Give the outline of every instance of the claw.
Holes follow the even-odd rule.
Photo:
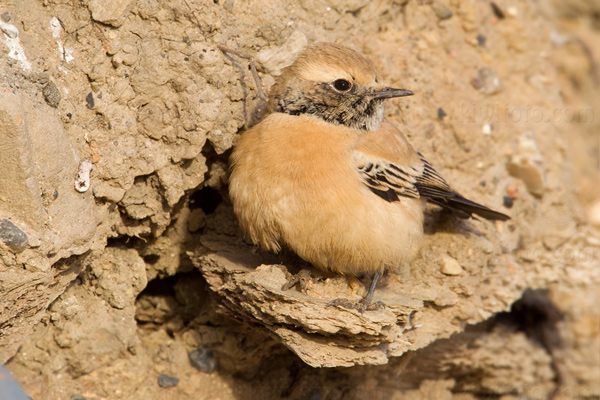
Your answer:
[[[299,287],[302,292],[306,292],[307,287],[306,285],[307,281],[314,279],[311,274],[310,270],[305,268],[301,270],[296,274],[294,275],[288,272],[287,274],[288,281],[282,286],[281,290],[284,291],[290,290],[292,288],[297,285],[299,285]]]
[[[368,292],[367,295],[358,302],[351,302],[346,299],[338,298],[340,299],[335,299],[326,304],[326,308],[333,306],[338,306],[349,309],[357,309],[362,315],[366,311],[371,311],[380,309],[385,306],[384,303],[380,302],[371,303],[376,286],[383,272],[383,266],[379,268],[379,269],[374,277]]]
[[[326,308],[336,306],[343,308],[349,309],[353,309],[357,310],[362,314],[366,311],[371,311],[380,310],[385,307],[384,303],[380,301],[374,302],[376,303],[371,303],[369,299],[364,298],[357,302],[353,302],[343,298],[338,298],[331,301],[327,303]]]

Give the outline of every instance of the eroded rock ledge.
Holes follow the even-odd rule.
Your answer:
[[[450,231],[428,236],[424,250],[429,256],[417,258],[409,268],[385,274],[374,300],[384,302],[383,307],[361,313],[357,310],[334,306],[326,307],[331,300],[342,297],[354,301],[360,300],[366,290],[360,282],[340,276],[326,276],[308,281],[303,291],[298,289],[282,290],[291,275],[287,265],[294,271],[308,265],[289,256],[276,256],[259,252],[238,239],[233,244],[230,237],[207,235],[202,238],[202,247],[193,258],[195,265],[200,268],[211,289],[221,296],[224,305],[235,315],[253,324],[260,324],[312,367],[327,367],[386,364],[389,359],[423,347],[436,340],[463,330],[466,325],[479,322],[498,312],[507,310],[513,302],[519,298],[525,285],[523,274],[517,271],[517,262],[512,255],[502,253],[510,245],[511,235],[507,229],[500,229],[505,234],[499,234],[496,225],[486,222],[472,221],[464,222],[445,216],[439,226],[445,226]],[[440,241],[450,248],[465,248],[457,255],[458,261],[450,257],[444,247],[432,251],[438,255],[431,257],[431,246],[433,239],[439,245]],[[451,277],[443,273],[448,257],[461,266],[462,273]],[[325,274],[313,271],[315,278]]]

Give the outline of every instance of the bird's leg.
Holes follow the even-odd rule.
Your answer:
[[[246,107],[246,101],[247,93],[245,85],[242,84],[243,94],[244,92],[245,120],[245,124],[246,128],[250,128],[257,123],[258,123],[266,108],[268,98],[262,88],[262,83],[259,74],[258,74],[254,57],[230,48],[223,46],[218,46],[225,56],[232,64],[241,71],[242,75],[244,75],[244,68],[231,57],[232,54],[240,58],[248,60],[252,76],[254,80],[259,98],[259,103],[249,117]]]
[[[368,308],[371,304],[372,298],[377,285],[380,278],[383,272],[383,264],[378,270],[372,281],[368,292],[366,296],[360,301],[364,306]]]
[[[336,306],[340,306],[346,308],[352,309],[356,309],[362,313],[366,310],[373,310],[381,308],[384,304],[382,302],[378,302],[371,304],[375,289],[380,278],[383,272],[383,265],[381,265],[374,277],[369,288],[369,290],[366,296],[358,302],[354,303],[342,298],[331,300],[325,307]]]

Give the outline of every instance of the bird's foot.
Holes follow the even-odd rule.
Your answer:
[[[290,290],[292,288],[297,285],[302,292],[306,292],[307,288],[307,282],[313,280],[313,278],[311,274],[310,269],[303,268],[296,274],[291,274],[286,268],[285,270],[288,281],[282,286],[281,290],[284,291]]]
[[[364,298],[357,302],[353,302],[349,300],[343,298],[339,298],[331,301],[327,303],[326,308],[334,306],[337,306],[342,308],[358,310],[361,314],[367,311],[372,311],[379,310],[385,307],[385,305],[382,301],[373,302],[372,303],[370,299]]]

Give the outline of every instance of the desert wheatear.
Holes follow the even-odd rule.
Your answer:
[[[446,208],[464,217],[476,214],[489,220],[508,220],[508,216],[466,199],[454,190],[414,148],[392,123],[384,119],[384,101],[389,98],[413,95],[412,91],[386,87],[374,65],[362,55],[346,47],[328,43],[320,43],[309,47],[301,53],[293,64],[283,70],[270,92],[267,110],[260,123],[241,135],[232,154],[229,190],[235,213],[243,230],[254,243],[275,253],[285,245],[316,267],[343,274],[376,274],[363,306],[370,303],[376,283],[385,267],[396,267],[411,260],[419,249],[423,233],[423,211],[425,200]]]

